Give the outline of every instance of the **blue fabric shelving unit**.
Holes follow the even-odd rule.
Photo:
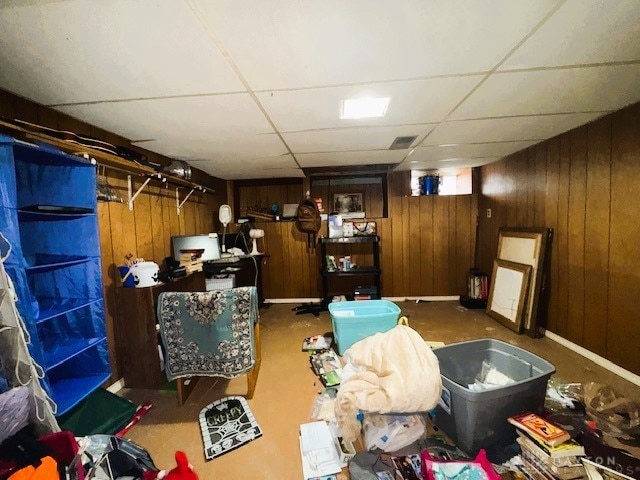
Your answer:
[[[57,405],[57,415],[63,415],[101,385],[110,375],[106,337],[100,258],[100,247],[96,214],[96,168],[84,159],[66,154],[46,144],[33,145],[20,142],[10,137],[0,135],[0,230],[13,246],[5,267],[15,285],[19,297],[18,308],[31,337],[30,352],[35,361],[44,368],[45,374],[42,384]]]

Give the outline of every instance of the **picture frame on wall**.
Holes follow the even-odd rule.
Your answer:
[[[521,334],[524,327],[524,316],[531,274],[531,266],[497,259],[494,262],[489,296],[486,313],[503,325]]]
[[[545,319],[546,306],[545,281],[547,275],[549,255],[554,230],[550,228],[522,228],[500,227],[498,237],[497,259],[528,265],[532,268],[526,307],[524,317],[524,332],[534,338],[540,336],[539,328]]]
[[[362,193],[335,193],[333,196],[333,201],[334,211],[338,213],[357,213],[364,212],[363,203],[363,197]]]

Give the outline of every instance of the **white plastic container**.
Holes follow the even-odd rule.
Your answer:
[[[136,288],[141,288],[153,286],[158,283],[158,278],[159,266],[154,262],[147,262],[134,263],[130,268],[132,276],[133,275]]]
[[[223,290],[230,289],[235,287],[235,275],[231,274],[229,275],[220,275],[206,280],[206,291]]]

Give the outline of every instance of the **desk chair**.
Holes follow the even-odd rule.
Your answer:
[[[240,287],[231,289],[202,292],[164,292],[159,295],[157,308],[161,339],[165,349],[165,369],[167,377],[170,381],[176,378],[178,385],[178,401],[181,406],[186,399],[186,390],[185,379],[189,377],[212,376],[231,378],[246,374],[248,386],[247,399],[251,399],[254,393],[261,361],[257,289],[253,287]]]

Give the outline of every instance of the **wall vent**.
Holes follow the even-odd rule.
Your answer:
[[[389,148],[391,150],[408,149],[418,136],[406,136],[396,137]]]

